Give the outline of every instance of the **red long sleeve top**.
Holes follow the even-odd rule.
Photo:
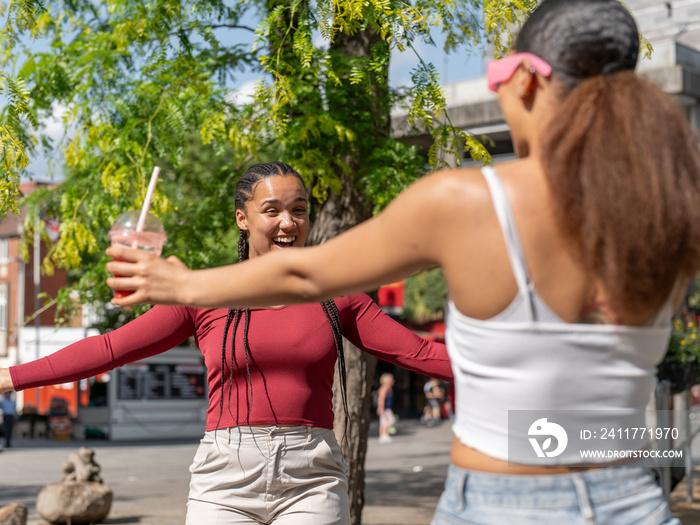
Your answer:
[[[333,428],[332,389],[334,369],[337,353],[331,328],[319,302],[273,308],[251,310],[248,331],[248,370],[243,345],[244,323],[241,315],[235,338],[235,353],[231,354],[231,335],[234,327],[229,327],[226,347],[224,381],[224,408],[220,407],[222,383],[222,344],[228,310],[181,307],[156,306],[130,323],[109,333],[84,339],[39,360],[9,368],[15,390],[73,381],[105,372],[119,366],[167,351],[194,336],[207,368],[209,395],[206,430],[243,425],[300,425]],[[432,377],[452,381],[449,358],[444,344],[424,340],[388,316],[364,293],[336,299],[343,336],[359,348],[381,359]]]

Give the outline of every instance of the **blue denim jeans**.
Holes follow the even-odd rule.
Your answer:
[[[501,525],[505,524],[532,525],[566,524],[571,525],[680,525],[681,521],[673,517],[655,473],[652,469],[639,467],[618,467],[594,469],[570,474],[525,476],[519,475],[502,475],[466,470],[450,465],[444,491],[440,499],[432,525]]]

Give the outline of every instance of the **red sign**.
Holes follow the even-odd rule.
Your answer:
[[[402,308],[404,303],[404,281],[402,280],[381,287],[378,291],[378,303],[381,308]]]

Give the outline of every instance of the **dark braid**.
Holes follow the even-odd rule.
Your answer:
[[[233,371],[237,364],[235,358],[235,338],[238,324],[240,317],[240,309],[233,311],[229,309],[227,319],[230,319],[233,315],[233,328],[231,342],[231,363],[229,381],[228,403],[227,407],[229,414],[238,424],[238,410],[237,415],[234,419],[231,413],[230,404],[231,394],[233,390]],[[223,374],[222,376],[222,390],[223,388]],[[226,336],[224,335],[224,341]]]
[[[241,311],[244,316],[244,334],[243,341],[246,369],[250,391],[250,397],[246,419],[246,423],[250,424],[249,418],[252,407],[253,395],[252,379],[250,371],[248,333],[251,312],[247,309],[229,309],[223,337],[222,353],[221,396],[219,421],[216,423],[218,428],[223,410],[225,382],[224,378],[226,362],[225,358],[227,335],[233,319],[233,328],[231,344],[231,364],[229,380],[228,407],[230,415],[230,398],[233,387],[233,370],[236,365],[235,356],[235,343],[236,331]],[[255,185],[263,179],[274,176],[295,176],[304,184],[302,177],[288,164],[280,162],[254,164],[237,181],[234,200],[236,209],[245,211],[247,203],[253,198]],[[346,370],[340,321],[338,309],[333,300],[321,303],[324,313],[330,324],[338,356],[339,375],[342,395],[342,401],[345,414],[345,430],[347,435],[348,415],[348,409],[346,379]],[[239,262],[247,260],[249,256],[248,232],[242,230],[239,235],[238,248],[238,256]]]
[[[336,304],[333,300],[329,300],[320,304],[322,307],[327,319],[330,323],[339,359],[341,389],[343,397],[342,401],[346,412],[347,412],[347,397],[345,380],[346,382],[346,374],[342,336],[342,331],[339,319],[339,315]]]
[[[347,432],[349,420],[349,413],[347,397],[347,388],[346,381],[347,377],[346,370],[344,353],[342,335],[342,329],[340,324],[339,313],[335,303],[332,299],[321,303],[324,312],[330,324],[338,356],[339,378],[341,389],[341,395],[345,418],[344,423],[344,429],[343,440],[347,436]]]
[[[252,378],[250,372],[249,359],[249,355],[250,351],[248,341],[248,334],[250,318],[250,313],[247,307],[244,311],[244,341],[243,339],[244,348],[245,362],[248,380],[250,388],[250,399],[248,404],[248,409],[247,413],[246,418],[247,423],[250,424],[249,418],[252,407],[253,399],[253,391]]]
[[[217,422],[216,429],[218,429],[221,418],[223,413],[224,399],[224,390],[225,382],[224,384],[225,369],[226,361],[225,363],[226,343],[228,330],[231,323],[232,316],[231,315],[231,311],[229,310],[225,326],[223,338],[222,349],[221,374],[221,380],[220,382],[221,386],[220,409],[220,413],[219,418]],[[233,376],[232,372],[233,368],[231,368],[231,377]],[[230,404],[230,391],[229,393],[229,406]]]
[[[248,259],[249,255],[249,246],[247,240],[247,232],[242,230],[239,232],[238,249],[238,261],[240,262]]]

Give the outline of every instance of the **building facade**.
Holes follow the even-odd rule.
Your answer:
[[[87,316],[79,316],[71,319],[67,326],[55,328],[56,307],[39,298],[41,293],[54,298],[58,291],[67,284],[67,273],[59,269],[51,276],[41,274],[40,265],[47,252],[47,246],[37,235],[26,260],[20,255],[25,215],[23,211],[21,215],[8,215],[0,224],[0,367],[7,367],[46,356],[66,345],[86,337],[90,333]],[[52,399],[61,398],[66,401],[71,412],[76,416],[81,386],[73,383],[42,389],[33,389],[18,393],[18,405],[21,409],[26,406],[32,407],[42,413],[47,412]],[[31,182],[22,184],[20,189],[25,196],[47,184]],[[53,227],[47,234],[50,238],[58,233]]]
[[[700,103],[700,0],[661,1],[657,0],[626,0],[625,4],[632,12],[641,34],[651,43],[653,50],[649,58],[639,58],[637,70],[639,74],[660,86],[666,93],[673,96],[685,111],[691,123],[696,130],[700,129],[700,116],[698,107]],[[448,113],[452,123],[479,138],[486,137],[484,141],[495,163],[514,158],[509,130],[498,105],[496,94],[488,90],[485,77],[444,85],[448,105]],[[431,142],[430,135],[412,133],[407,126],[405,114],[395,113],[392,118],[392,124],[395,135],[404,137],[407,142],[417,145],[426,152]],[[460,165],[470,165],[470,158],[463,158]]]

